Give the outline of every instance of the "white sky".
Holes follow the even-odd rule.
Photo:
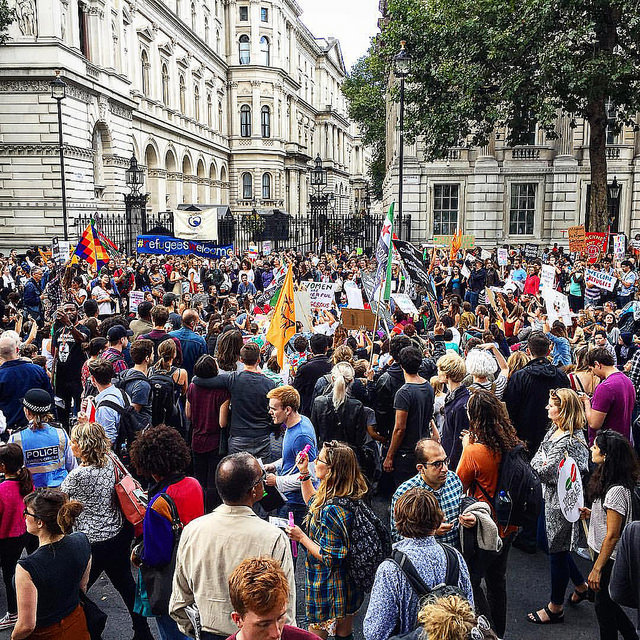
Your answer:
[[[336,37],[340,42],[346,67],[349,69],[354,62],[365,53],[369,46],[369,40],[377,31],[377,21],[379,16],[378,5],[378,0],[297,0],[303,11],[301,18],[304,23],[316,37]]]

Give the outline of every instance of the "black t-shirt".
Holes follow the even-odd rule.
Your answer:
[[[84,533],[78,532],[66,536],[57,542],[39,547],[35,552],[18,561],[19,565],[28,572],[37,590],[36,628],[42,628],[58,622],[72,613],[79,604],[79,586],[91,555],[91,548],[88,538]]]
[[[234,372],[225,377],[225,385],[231,394],[231,406],[230,437],[260,437],[268,435],[273,428],[273,424],[269,412],[269,402],[266,395],[269,391],[277,386],[274,382],[262,374],[248,371]]]
[[[408,412],[404,438],[397,451],[403,452],[413,452],[417,442],[422,438],[431,436],[430,421],[433,415],[434,399],[434,391],[428,381],[421,384],[414,384],[406,383],[396,392],[394,402],[394,409]]]
[[[86,354],[82,347],[82,343],[77,343],[74,338],[70,327],[64,326],[54,333],[53,342],[56,348],[57,353],[56,360],[56,388],[81,384],[81,370],[86,358]],[[83,325],[77,325],[77,330],[84,335],[87,342],[91,339],[90,329]]]

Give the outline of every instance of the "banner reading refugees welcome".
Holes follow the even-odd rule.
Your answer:
[[[616,277],[605,272],[598,271],[591,269],[585,269],[585,281],[595,285],[600,288],[609,291],[613,291],[617,280]]]
[[[137,253],[142,254],[181,255],[187,255],[191,254],[202,257],[209,258],[218,258],[226,256],[228,251],[233,249],[231,245],[225,246],[216,245],[211,243],[199,242],[191,240],[185,240],[167,236],[147,235],[139,235],[137,239],[136,247]]]

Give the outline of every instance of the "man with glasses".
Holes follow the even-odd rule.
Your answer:
[[[420,439],[415,448],[415,453],[417,474],[399,486],[392,498],[391,507],[391,530],[392,538],[396,542],[402,539],[397,530],[394,515],[395,502],[404,494],[411,489],[417,487],[426,489],[434,493],[444,514],[444,520],[435,533],[437,541],[460,547],[458,533],[460,509],[462,497],[462,484],[456,473],[448,468],[449,460],[442,446],[437,442],[427,438]]]

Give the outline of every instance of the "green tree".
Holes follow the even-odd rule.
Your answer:
[[[373,44],[367,55],[359,59],[353,66],[342,85],[342,90],[349,101],[349,112],[350,118],[359,124],[361,132],[363,143],[371,149],[372,159],[369,169],[369,175],[371,179],[373,195],[378,199],[382,199],[382,188],[386,170],[385,152],[386,144],[385,126],[386,118],[386,89],[388,81],[388,70],[383,59],[376,55]]]
[[[0,44],[4,44],[8,38],[7,29],[10,24],[15,20],[15,10],[9,6],[8,0],[0,0]]]
[[[405,127],[409,140],[419,136],[424,139],[427,159],[443,158],[450,147],[462,144],[485,145],[496,126],[506,126],[509,144],[521,143],[533,118],[550,138],[557,138],[557,112],[585,119],[589,125],[589,151],[591,171],[590,229],[600,231],[607,230],[607,170],[606,161],[607,101],[616,106],[614,130],[626,125],[637,128],[635,117],[640,107],[640,6],[627,0],[388,0],[388,16],[376,49],[369,52],[366,64],[390,69],[393,55],[400,49],[400,40],[405,40],[414,61],[412,76],[407,84]]]

